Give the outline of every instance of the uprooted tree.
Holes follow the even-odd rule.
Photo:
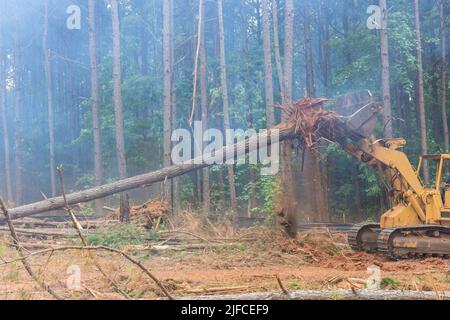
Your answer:
[[[313,149],[318,140],[323,139],[344,144],[346,139],[358,140],[362,137],[354,125],[350,125],[349,118],[340,115],[333,111],[323,109],[324,103],[329,99],[304,99],[288,106],[281,106],[289,116],[287,120],[272,128],[257,135],[252,136],[235,144],[226,146],[212,154],[186,161],[181,164],[173,165],[159,170],[91,188],[78,192],[67,194],[66,198],[68,205],[73,205],[87,202],[102,198],[133,189],[146,186],[171,179],[187,173],[207,167],[221,160],[229,159],[230,155],[236,157],[242,156],[259,148],[258,141],[267,141],[264,147],[268,146],[275,142],[298,139],[302,148]],[[63,209],[66,204],[65,199],[61,196],[9,209],[10,216],[12,220],[50,211]],[[278,210],[277,214],[280,222],[289,234],[293,234],[297,228],[294,217],[286,216],[284,212],[293,212],[282,207],[289,204],[284,204]],[[365,121],[370,118],[378,112],[378,108],[373,108],[372,104],[366,104],[367,111],[372,114],[364,117]],[[278,141],[272,141],[276,130],[278,134]],[[5,223],[5,219],[0,219],[1,224]]]

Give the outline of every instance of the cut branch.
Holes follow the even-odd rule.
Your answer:
[[[24,249],[21,245],[13,224],[10,218],[9,212],[4,203],[2,199],[0,199],[0,209],[4,215],[10,230],[11,236],[14,241],[15,247],[20,257],[25,257]],[[49,286],[37,276],[26,259],[21,260],[21,261],[25,269],[31,278],[37,282],[41,287],[57,300],[63,300],[64,298],[57,293]]]

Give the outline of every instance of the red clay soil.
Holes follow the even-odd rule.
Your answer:
[[[363,283],[368,276],[367,267],[374,265],[380,266],[383,279],[390,279],[389,283],[398,289],[436,291],[450,290],[450,261],[434,258],[419,260],[391,261],[382,256],[352,252],[345,243],[345,236],[341,234],[332,234],[326,231],[311,232],[301,235],[295,240],[289,240],[278,234],[265,230],[254,230],[240,236],[247,241],[238,242],[236,246],[214,247],[182,252],[171,252],[149,253],[142,249],[129,251],[139,258],[150,271],[154,273],[175,296],[235,293],[280,290],[276,277],[280,278],[284,286],[289,290],[325,289],[348,288],[349,284],[345,279],[351,279]],[[45,280],[59,292],[70,298],[77,299],[98,299],[121,298],[108,285],[85,255],[75,252],[54,253],[50,260],[48,255],[30,260],[34,268],[43,272]],[[162,295],[158,288],[144,275],[125,261],[114,255],[98,253],[97,257],[110,276],[134,298],[153,299]],[[0,267],[0,299],[50,299],[25,273],[19,263]],[[80,266],[82,286],[79,290],[68,290],[66,284],[68,275],[67,268],[73,265]],[[6,259],[15,258],[15,252],[4,246],[0,248],[0,255]]]

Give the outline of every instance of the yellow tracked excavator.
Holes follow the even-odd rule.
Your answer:
[[[356,100],[367,100],[364,107],[354,111],[351,106],[361,106],[361,101],[354,103],[349,103],[348,96],[345,101],[336,101],[336,107],[341,115],[344,115],[340,121],[352,133],[334,140],[348,153],[382,173],[388,193],[391,206],[389,210],[382,215],[379,224],[359,224],[354,226],[348,234],[349,243],[355,251],[381,252],[395,259],[428,256],[449,257],[450,253],[450,154],[422,155],[418,163],[418,167],[414,168],[407,156],[402,150],[407,142],[401,138],[374,140],[371,136],[381,109],[380,105],[371,101],[371,94],[367,92],[356,95]],[[430,174],[430,182],[424,183],[422,178],[425,163],[427,163]],[[325,137],[327,132],[323,131]]]

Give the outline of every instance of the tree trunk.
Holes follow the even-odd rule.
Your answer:
[[[52,77],[50,57],[50,50],[48,46],[48,14],[49,0],[45,0],[44,30],[42,40],[42,46],[44,58],[44,65],[47,90],[48,123],[49,135],[49,157],[50,175],[51,193],[52,197],[56,195],[56,177],[55,154],[55,144],[54,121],[53,91],[52,86]]]
[[[217,168],[217,174],[218,184],[220,196],[220,201],[221,201],[219,208],[222,209],[226,207],[226,199],[225,182],[223,169],[222,165]],[[222,130],[223,130],[223,124],[221,121],[221,117],[217,115],[215,117],[215,124],[217,129]]]
[[[270,27],[269,8],[269,0],[262,0],[261,3],[262,9],[263,37],[264,59],[264,82],[265,86],[266,116],[266,121],[267,127],[272,127],[275,121],[274,108],[273,76],[272,66],[271,43]]]
[[[416,41],[416,51],[418,74],[418,98],[419,124],[420,131],[421,151],[422,155],[428,154],[427,130],[426,121],[425,109],[424,86],[424,76],[422,56],[421,32],[420,27],[420,17],[419,0],[414,0],[415,23]],[[428,184],[430,180],[429,177],[428,165],[427,161],[423,161],[423,175],[425,184]]]
[[[310,14],[309,0],[304,0],[304,24],[303,22],[304,30],[305,53],[306,69],[306,82],[307,93],[308,97],[315,97],[316,94],[315,89],[314,73],[313,62],[312,41],[311,37]]]
[[[148,76],[150,71],[149,68],[149,31],[149,27],[146,21],[142,21],[141,27],[140,40],[140,45],[141,67],[141,72],[143,76]],[[149,11],[146,6],[146,0],[139,0],[139,6],[143,11],[143,16],[148,17],[149,15]]]
[[[324,0],[322,0],[321,5],[321,14],[322,18],[320,22],[322,26],[322,34],[323,34],[321,43],[320,43],[322,51],[322,58],[321,65],[324,89],[324,96],[328,98],[329,90],[329,41],[330,37],[329,30],[329,22],[330,18],[328,8]]]
[[[199,50],[200,66],[199,71],[200,81],[201,119],[204,133],[207,130],[209,125],[208,108],[208,95],[207,72],[206,44],[205,41],[205,1],[200,1],[199,5],[203,7],[199,9],[199,14],[202,14],[201,18],[200,18],[202,22],[200,26],[200,45]],[[205,216],[208,216],[210,212],[210,206],[211,202],[210,195],[210,173],[209,168],[204,168],[202,174],[202,211]]]
[[[276,66],[279,82],[280,92],[282,100],[282,104],[285,105],[284,79],[283,70],[281,61],[280,48],[279,34],[278,27],[278,11],[277,0],[273,0],[272,3],[273,30],[274,36],[274,51]]]
[[[18,31],[16,30],[13,35],[15,48],[14,59],[14,71],[15,93],[14,127],[14,152],[15,174],[15,195],[14,200],[16,205],[20,205],[23,201],[22,196],[22,132],[22,121],[21,117],[22,105],[22,76],[21,53],[21,45]],[[16,21],[17,24],[16,29],[19,23],[20,22]]]
[[[450,152],[449,139],[449,134],[447,114],[446,106],[447,94],[447,78],[446,74],[447,70],[446,49],[446,27],[445,4],[445,0],[440,0],[439,4],[440,20],[440,26],[441,48],[441,102],[442,116],[443,126],[444,142],[445,152],[448,153]]]
[[[358,164],[356,161],[352,161],[351,170],[351,177],[353,186],[354,194],[353,208],[354,212],[352,212],[352,215],[356,217],[356,222],[361,222],[364,218],[361,205],[361,187],[359,179],[359,171]]]
[[[430,64],[434,66],[432,72],[433,74],[430,83],[432,95],[432,135],[433,139],[437,142],[441,140],[440,126],[442,122],[441,115],[441,108],[439,98],[439,73],[438,68],[439,62],[437,57],[433,56],[430,60]]]
[[[381,78],[382,84],[383,106],[384,111],[383,112],[384,134],[384,138],[392,138],[392,113],[391,106],[390,83],[390,69],[389,62],[388,39],[388,31],[387,27],[388,23],[387,12],[387,5],[386,0],[380,0],[379,4],[381,11],[381,28],[380,32],[381,50],[381,60],[382,74]]]
[[[247,217],[250,218],[253,216],[253,209],[257,206],[256,199],[257,190],[256,186],[257,180],[255,169],[254,167],[250,165],[249,168],[249,177],[248,175],[250,187],[248,191],[248,200],[247,213]]]
[[[175,165],[156,171],[125,179],[71,194],[67,194],[67,200],[69,205],[87,202],[102,198],[129,190],[172,179],[173,178],[193,171],[202,169],[210,165],[206,164],[226,160],[226,155],[234,152],[235,156],[240,156],[257,149],[257,141],[267,137],[268,147],[271,142],[271,132],[270,131],[256,135],[251,138],[233,145],[226,146],[216,152],[216,155],[206,156],[202,158],[192,159],[181,164]],[[62,196],[48,199],[39,202],[13,208],[9,210],[12,219],[17,219],[44,212],[61,209],[65,207],[65,202]],[[293,138],[294,127],[280,127],[278,141],[282,141]],[[0,219],[0,223],[4,223],[4,219]]]
[[[111,8],[112,23],[113,53],[112,52],[113,60],[113,73],[114,95],[115,119],[116,150],[116,154],[118,165],[119,178],[123,179],[127,177],[127,169],[125,149],[123,113],[123,106],[121,88],[121,53],[120,30],[118,0],[110,0]]]
[[[123,223],[127,224],[130,223],[130,210],[129,195],[124,193],[120,195],[120,199],[119,214],[120,222]]]
[[[229,113],[229,102],[228,98],[227,77],[226,67],[224,29],[222,8],[222,0],[217,0],[217,7],[219,27],[220,60],[220,76],[221,82],[222,96],[224,119],[224,127],[225,131],[231,128],[231,125]],[[237,200],[235,182],[234,168],[233,165],[227,165],[228,178],[230,195],[231,205],[231,209],[235,225],[239,224],[238,223]]]
[[[10,157],[9,132],[7,112],[6,107],[6,86],[5,79],[6,75],[4,71],[6,68],[4,67],[3,40],[3,30],[0,22],[0,111],[1,117],[3,138],[4,150],[5,181],[6,187],[6,198],[9,202],[13,202],[13,195],[11,178]]]
[[[96,52],[97,52],[96,45],[96,29],[95,6],[95,0],[89,0],[88,6],[89,14],[88,23],[89,21],[89,55],[90,65],[91,87],[92,120],[94,156],[94,180],[95,186],[101,186],[103,178],[102,161],[101,136],[100,117],[99,83],[98,82],[98,71]],[[95,205],[96,213],[99,214],[103,211],[103,201],[100,199],[95,201]]]
[[[295,237],[297,233],[298,216],[296,199],[294,189],[292,165],[292,154],[293,148],[291,140],[281,143],[281,175],[283,198],[283,211],[287,224],[286,230],[289,235]],[[293,0],[286,0],[285,15],[285,43],[284,56],[283,85],[284,91],[283,95],[284,99],[284,104],[288,105],[292,103],[292,77],[293,73],[292,68],[293,64],[294,10]],[[282,113],[282,121],[287,121],[288,115],[284,110]]]
[[[284,72],[283,70],[284,78],[284,84],[286,104],[292,103],[292,89],[293,67],[293,57],[294,35],[294,0],[286,0],[285,9],[285,37],[284,60]]]
[[[171,121],[172,87],[172,56],[171,58],[172,46],[171,13],[172,0],[163,1],[163,66],[164,70],[163,89],[164,93],[163,104],[163,166],[166,167],[171,165]],[[172,181],[164,181],[164,197],[171,207],[172,201]]]
[[[176,88],[175,55],[175,34],[174,19],[175,9],[174,7],[175,3],[173,0],[171,1],[170,14],[171,42],[171,56],[172,74],[172,78],[171,82],[172,86],[171,95],[172,100],[171,105],[171,126],[172,130],[177,129],[177,101]],[[172,197],[173,213],[178,214],[181,210],[180,187],[180,179],[176,176],[172,181]]]
[[[191,296],[185,297],[179,297],[180,300],[203,300],[201,301],[210,300],[259,300],[257,301],[272,300],[334,300],[338,297],[339,300],[438,300],[440,293],[432,291],[411,291],[389,290],[378,290],[358,289],[348,290],[340,289],[338,290],[323,290],[295,291],[289,292],[289,296],[282,292],[262,292],[238,294],[216,295]],[[443,292],[441,296],[443,300],[450,300],[450,292]],[[161,300],[166,300],[165,298]]]
[[[314,195],[311,199],[315,200],[314,206],[316,213],[316,222],[324,222],[326,215],[327,217],[326,208],[326,193],[322,183],[320,159],[319,158],[319,154],[305,149],[306,155],[311,160],[306,162],[308,165],[306,169],[311,175],[311,182]],[[312,42],[311,37],[310,14],[309,0],[305,0],[304,5],[304,34],[305,50],[307,97],[315,97],[315,86],[313,62]]]

